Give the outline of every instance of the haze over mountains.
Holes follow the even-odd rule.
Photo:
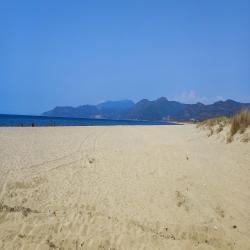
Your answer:
[[[147,99],[143,99],[135,104],[132,100],[109,101],[95,105],[84,105],[76,107],[56,107],[49,111],[43,113],[44,116],[68,117],[85,118],[96,118],[119,119],[124,119],[147,120],[151,121],[166,120],[184,121],[193,120],[197,120],[199,121],[214,117],[223,116],[231,116],[243,109],[250,108],[250,103],[241,103],[229,99],[225,101],[220,101],[207,105],[201,103],[191,104],[186,104],[175,101],[169,101],[164,97],[151,101]]]

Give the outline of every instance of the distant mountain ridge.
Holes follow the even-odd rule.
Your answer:
[[[136,103],[130,100],[114,101],[109,101],[95,105],[84,105],[76,107],[56,107],[49,111],[43,113],[43,115],[48,116],[66,117],[93,118],[123,119],[147,120],[151,121],[168,120],[182,121],[195,120],[201,121],[209,118],[221,116],[231,116],[243,109],[250,108],[250,103],[241,103],[229,99],[225,101],[220,101],[207,105],[201,103],[191,104],[186,104],[175,101],[169,101],[165,96],[152,101],[144,99]]]
[[[76,107],[72,107],[68,106],[64,107],[56,107],[53,109],[49,111],[43,113],[42,115],[46,116],[63,117],[87,118],[110,118],[110,119],[114,118],[118,119],[122,117],[127,111],[135,105],[134,101],[128,100],[123,100],[119,101],[108,101],[101,103],[97,105],[83,105]]]

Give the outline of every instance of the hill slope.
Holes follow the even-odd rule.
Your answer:
[[[131,100],[124,100],[120,101],[109,101],[101,103],[97,105],[84,105],[76,107],[56,107],[53,109],[49,111],[43,113],[42,115],[46,116],[67,117],[91,118],[121,118],[122,115],[135,105]]]
[[[200,121],[214,117],[223,116],[231,116],[243,109],[250,108],[250,103],[242,103],[231,100],[221,101],[216,102],[213,104],[205,105],[201,103],[191,104],[185,104],[175,101],[170,101],[163,97],[159,98],[159,99],[151,101],[143,99],[135,104],[131,100],[115,101],[109,101],[96,105],[86,105],[75,107],[57,107],[50,111],[42,113],[47,116],[72,117],[101,118],[126,119],[148,120],[152,121],[159,120],[174,120],[181,121],[196,120]]]

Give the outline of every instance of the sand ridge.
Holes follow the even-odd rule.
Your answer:
[[[228,145],[212,137],[208,138],[205,132],[199,131],[191,124],[181,126],[130,126],[31,128],[0,128],[0,249],[153,249],[250,249],[250,186],[249,182],[250,144],[237,142]]]

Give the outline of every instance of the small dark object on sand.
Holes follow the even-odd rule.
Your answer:
[[[55,249],[57,248],[55,244],[48,239],[47,241],[47,245],[48,244],[50,248]]]
[[[189,160],[189,157],[187,155],[186,160]]]
[[[23,238],[25,238],[25,234],[19,234],[18,237]]]
[[[95,159],[94,158],[90,158],[92,159],[89,159],[89,163],[91,164],[94,163]]]
[[[236,229],[238,227],[235,225],[233,225],[233,228]]]

